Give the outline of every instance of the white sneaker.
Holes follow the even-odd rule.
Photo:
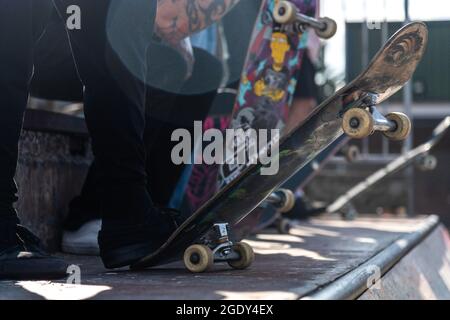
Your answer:
[[[99,247],[97,238],[102,224],[101,220],[95,220],[85,224],[79,229],[73,232],[69,231],[64,231],[63,235],[62,244],[62,250],[64,253],[80,255],[99,255]]]

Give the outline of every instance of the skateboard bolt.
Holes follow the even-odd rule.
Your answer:
[[[279,8],[278,12],[280,16],[284,16],[286,13],[286,9],[284,7],[280,7],[282,8]]]
[[[360,123],[360,121],[356,118],[352,118],[350,121],[350,125],[353,129],[357,129],[359,127]]]
[[[200,262],[200,258],[199,254],[195,253],[191,255],[190,258],[190,262],[193,264],[198,264]]]

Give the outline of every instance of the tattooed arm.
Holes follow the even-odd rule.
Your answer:
[[[156,33],[163,39],[170,44],[177,46],[181,40],[196,32],[201,31],[222,18],[240,0],[158,0],[158,10],[156,20]]]

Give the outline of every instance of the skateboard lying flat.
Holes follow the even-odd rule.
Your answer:
[[[289,1],[271,0],[266,0],[262,3],[251,38],[247,57],[243,70],[237,96],[231,116],[225,116],[218,119],[208,118],[204,130],[211,128],[210,123],[216,122],[215,127],[223,131],[227,129],[275,129],[282,130],[285,126],[297,81],[296,75],[300,68],[306,43],[305,28],[309,26],[314,27],[318,35],[324,38],[331,38],[336,33],[336,24],[331,19],[325,18],[318,20],[313,19],[299,13],[314,13],[316,8],[316,0],[293,0]],[[193,212],[213,196],[219,190],[235,179],[246,168],[247,164],[238,165],[193,165],[192,170],[192,175],[187,185],[183,205],[184,211]],[[301,19],[294,23],[278,23],[272,18],[285,19],[284,14],[295,11]]]
[[[411,23],[397,32],[377,54],[364,72],[354,80],[316,108],[315,112],[279,141],[279,152],[273,154],[272,161],[278,161],[280,170],[274,175],[262,175],[261,170],[266,168],[260,163],[254,164],[245,169],[242,173],[200,208],[178,228],[165,244],[156,251],[131,267],[136,269],[159,265],[182,259],[187,269],[193,272],[205,272],[216,262],[227,262],[232,268],[245,269],[252,264],[254,256],[252,248],[247,243],[233,243],[229,236],[229,229],[248,215],[276,190],[316,157],[326,148],[345,133],[352,136],[365,137],[377,131],[381,131],[387,136],[395,140],[405,139],[410,131],[410,121],[406,116],[398,113],[389,114],[385,117],[378,112],[375,106],[384,101],[401,89],[412,76],[423,55],[428,40],[428,33],[425,23]],[[295,20],[295,14],[289,21]]]
[[[344,210],[353,210],[351,203],[353,199],[365,192],[384,179],[412,164],[416,163],[421,170],[433,170],[437,164],[436,158],[430,155],[430,151],[435,147],[442,138],[450,129],[450,117],[446,117],[435,129],[430,139],[426,142],[396,159],[383,168],[377,171],[360,183],[355,186],[327,207],[327,213],[335,213],[340,212],[345,214]]]

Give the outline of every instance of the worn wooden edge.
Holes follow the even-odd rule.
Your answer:
[[[305,300],[353,300],[359,297],[373,285],[369,280],[373,278],[375,270],[380,270],[379,276],[382,277],[390,270],[404,257],[420,243],[439,226],[439,219],[435,214],[426,219],[422,226],[416,231],[401,237],[386,248],[381,251],[369,260],[336,280],[326,285],[316,289],[300,299]]]
[[[42,110],[28,109],[25,113],[23,128],[24,130],[41,132],[56,133],[70,135],[75,135],[84,137],[88,137],[88,131],[84,119],[77,117],[49,111]]]

